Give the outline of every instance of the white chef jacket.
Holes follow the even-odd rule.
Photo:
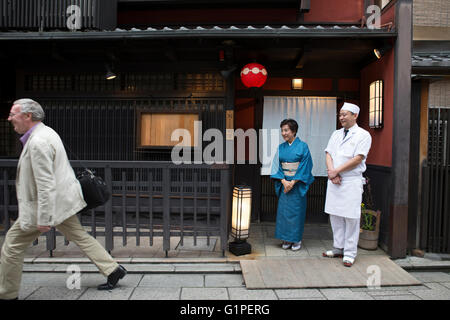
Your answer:
[[[344,139],[344,128],[334,131],[330,138],[327,146],[325,152],[329,153],[333,161],[334,168],[336,168],[358,155],[361,155],[365,158],[353,169],[340,173],[342,180],[340,185],[334,184],[328,179],[325,207],[325,212],[334,215],[353,219],[360,218],[363,187],[363,179],[362,174],[366,169],[366,159],[371,146],[371,137],[368,131],[361,128],[356,124],[349,129],[349,131]]]

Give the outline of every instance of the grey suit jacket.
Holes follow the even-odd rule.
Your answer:
[[[25,145],[19,160],[16,179],[16,189],[19,211],[19,221],[22,230],[36,229],[38,225],[47,226],[56,226],[82,209],[86,206],[82,193],[81,187],[70,164],[63,144],[58,134],[52,129],[41,123],[35,128]]]

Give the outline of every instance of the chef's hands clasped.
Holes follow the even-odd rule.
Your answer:
[[[328,169],[327,171],[328,177],[334,185],[335,184],[341,184],[341,181],[342,179],[337,170],[333,169]]]

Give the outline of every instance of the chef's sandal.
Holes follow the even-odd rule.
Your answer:
[[[352,266],[354,262],[354,258],[346,257],[344,257],[343,260],[343,265],[347,267],[351,267]]]
[[[334,258],[342,258],[343,256],[343,255],[340,251],[336,250],[329,250],[327,251],[322,253],[323,257]]]

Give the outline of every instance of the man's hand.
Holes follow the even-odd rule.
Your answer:
[[[51,227],[49,226],[37,226],[37,229],[42,233],[43,233],[47,232],[51,230]]]
[[[341,184],[341,176],[339,175],[338,174],[335,178],[331,179],[330,179],[333,184]]]
[[[329,169],[327,170],[328,178],[331,180],[335,179],[339,174],[339,171],[335,169]]]

